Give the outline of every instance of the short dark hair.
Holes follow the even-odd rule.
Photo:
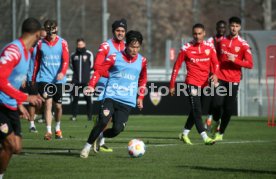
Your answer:
[[[194,27],[192,29],[194,30],[196,28],[200,28],[204,30],[205,30],[205,28],[203,24],[199,23],[196,24],[192,26]]]
[[[33,33],[38,31],[41,30],[41,25],[39,21],[36,19],[31,17],[26,19],[23,22],[21,32],[24,33]]]
[[[78,38],[77,41],[77,43],[82,42],[80,41],[85,42],[84,38]]]
[[[221,25],[219,24],[223,24],[226,25],[227,23],[227,22],[223,20],[219,20],[216,24],[217,27]]]
[[[140,44],[141,46],[143,39],[143,38],[142,34],[138,31],[130,30],[131,31],[127,32],[126,37],[126,45],[128,45],[134,41],[138,41]]]
[[[229,19],[229,24],[234,23],[241,24],[241,19],[238,17],[234,16],[230,18]]]
[[[53,28],[57,27],[57,21],[55,20],[48,20],[50,19],[47,20],[44,22],[44,26],[45,30],[50,29],[48,28]]]

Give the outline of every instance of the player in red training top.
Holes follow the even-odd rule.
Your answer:
[[[216,24],[216,35],[211,37],[207,40],[208,42],[213,43],[216,49],[217,54],[218,58],[219,63],[220,62],[218,54],[220,53],[220,43],[222,39],[226,38],[226,27],[227,23],[223,20],[219,20]],[[213,96],[205,96],[205,99],[209,105],[208,112],[208,117],[205,122],[205,128],[209,131],[211,130],[212,116],[212,106]]]
[[[22,27],[22,36],[9,44],[1,50],[0,57],[0,126],[0,141],[1,145],[0,150],[0,179],[2,179],[5,171],[11,158],[13,154],[17,154],[20,153],[22,147],[21,130],[21,126],[18,111],[24,116],[22,117],[29,119],[30,117],[29,113],[25,108],[22,103],[27,100],[30,104],[41,106],[43,99],[38,95],[28,95],[18,90],[19,89],[26,77],[29,66],[30,60],[30,53],[29,51],[36,42],[40,39],[40,35],[41,25],[37,19],[29,18],[24,21]]]
[[[241,70],[242,67],[252,69],[253,67],[253,63],[252,54],[249,46],[247,42],[238,35],[241,29],[241,19],[237,17],[231,17],[229,20],[230,35],[229,35],[221,41],[220,46],[221,51],[219,52],[220,67],[217,74],[219,81],[219,85],[218,87],[226,89],[226,93],[218,95],[216,92],[213,101],[213,115],[214,125],[212,125],[213,130],[215,134],[215,141],[219,141],[223,139],[223,135],[228,124],[230,120],[233,110],[237,108],[236,104],[237,98],[238,87],[240,82],[242,73]],[[215,133],[215,129],[220,125],[219,130]],[[219,121],[221,118],[221,124]]]
[[[204,41],[205,34],[205,30],[204,25],[200,24],[195,24],[192,29],[193,31],[193,36],[194,40],[186,44],[184,44],[180,51],[172,72],[170,84],[170,91],[171,95],[175,95],[175,82],[178,72],[181,67],[182,63],[186,62],[187,74],[185,82],[187,86],[187,92],[188,92],[191,105],[191,110],[183,131],[180,135],[180,139],[184,141],[185,144],[193,145],[188,137],[189,132],[195,123],[198,132],[202,137],[206,145],[210,145],[214,144],[214,140],[208,137],[203,124],[202,119],[202,106],[201,102],[202,92],[205,92],[204,87],[208,85],[209,74],[212,73],[213,74],[210,78],[215,85],[217,82],[216,72],[218,68],[218,64],[216,52],[213,44],[208,42]]]

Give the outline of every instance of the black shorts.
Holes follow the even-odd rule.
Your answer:
[[[13,132],[14,132],[14,134],[21,137],[21,125],[19,115],[17,111],[15,110],[11,110],[3,106],[1,106],[0,109],[0,142],[2,142],[7,136]]]
[[[101,119],[108,120],[112,117],[113,126],[118,124],[118,125],[122,124],[125,126],[132,108],[131,106],[116,101],[108,98],[106,99],[104,99],[103,104],[102,104],[99,116]]]
[[[27,84],[26,89],[27,87],[27,93],[30,95],[37,95],[38,93],[38,87],[39,83],[37,83],[33,86],[31,81],[28,81]]]
[[[41,96],[45,99],[48,99],[53,98],[53,101],[57,103],[62,103],[62,84],[55,84],[43,82],[40,82],[38,85],[38,91]]]

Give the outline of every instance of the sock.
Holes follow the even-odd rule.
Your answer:
[[[0,179],[2,179],[4,175],[5,174],[0,174]]]
[[[84,147],[85,148],[89,150],[90,150],[92,145],[88,143],[86,143]]]
[[[208,120],[212,120],[212,115],[208,115]]]
[[[48,133],[52,133],[51,128],[51,126],[46,126],[47,130]]]
[[[56,131],[60,131],[60,124],[61,122],[59,120],[57,123],[56,121],[56,125],[55,129]]]
[[[34,121],[30,121],[30,128],[34,127],[35,129],[35,126]]]
[[[203,140],[207,139],[208,137],[207,133],[205,131],[199,134],[202,136]]]
[[[188,136],[188,135],[190,131],[190,130],[184,128],[183,133],[184,136]]]
[[[105,144],[105,138],[103,136],[100,140],[99,145],[102,146]]]

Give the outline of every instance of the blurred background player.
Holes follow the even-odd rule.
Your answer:
[[[28,71],[27,76],[26,82],[24,83],[23,88],[26,88],[28,94],[31,95],[36,95],[38,94],[37,85],[32,85],[32,78],[34,66],[35,57],[36,57],[37,48],[37,44],[36,42],[35,46],[30,49],[31,55],[29,67]],[[40,112],[40,108],[37,107],[39,106],[35,106],[31,104],[29,104],[28,109],[30,116],[29,120],[30,124],[29,129],[30,132],[36,133],[38,132],[35,125],[35,119],[36,113],[38,113]],[[45,30],[43,29],[41,29],[41,35],[40,33],[41,39],[45,38],[47,34]],[[42,114],[42,120],[43,118],[43,112]]]
[[[129,114],[132,108],[136,107],[136,103],[140,111],[143,107],[143,101],[146,83],[147,81],[147,63],[146,59],[138,53],[142,44],[143,38],[140,32],[136,31],[129,31],[126,35],[126,48],[125,50],[111,55],[103,64],[101,69],[96,71],[91,78],[87,92],[94,92],[97,82],[101,76],[109,77],[106,86],[106,91],[103,97],[104,101],[100,111],[98,123],[94,126],[84,147],[81,152],[80,157],[87,158],[89,154],[92,144],[95,152],[98,152],[98,143],[97,139],[101,134],[105,137],[112,138],[120,134],[124,129],[128,120]],[[112,128],[106,130],[102,133],[111,118],[112,116],[113,124]],[[119,89],[115,87],[119,85]],[[138,92],[138,98],[136,97]],[[138,89],[140,89],[139,94]]]
[[[127,22],[125,19],[121,19],[113,22],[112,27],[113,38],[112,38],[101,44],[95,59],[94,69],[95,71],[100,70],[101,70],[102,66],[101,66],[105,61],[108,56],[117,52],[123,51],[125,48],[125,44],[124,40],[127,29]],[[104,90],[107,82],[107,78],[103,77],[101,77],[97,83],[96,92],[99,96],[98,95],[98,100],[101,106],[104,93]],[[105,145],[105,139],[101,137],[100,142],[100,151],[105,152],[112,152],[113,150]]]
[[[215,36],[210,37],[207,41],[214,44],[217,53],[218,61],[220,62],[219,58],[220,48],[220,44],[221,40],[225,38],[226,36],[226,27],[227,23],[223,20],[221,20],[216,23],[216,32]],[[205,96],[205,99],[208,100],[208,116],[205,122],[205,128],[209,131],[211,130],[212,116],[212,101],[213,97],[211,96]]]
[[[4,47],[0,55],[0,126],[0,140],[1,144],[0,151],[0,179],[2,179],[5,171],[11,158],[13,154],[17,154],[20,153],[22,147],[21,136],[21,126],[18,111],[24,116],[22,117],[29,119],[30,117],[28,112],[25,108],[22,103],[26,101],[34,105],[41,105],[43,99],[38,95],[28,95],[18,90],[23,82],[26,76],[30,61],[30,50],[40,38],[41,25],[39,21],[33,18],[29,18],[24,21],[21,30],[22,34],[20,38],[15,40]]]
[[[72,115],[71,120],[75,122],[78,112],[78,104],[80,91],[84,92],[83,91],[86,86],[87,88],[90,79],[90,75],[92,71],[94,62],[94,58],[92,52],[86,49],[86,44],[83,38],[79,38],[78,40],[77,38],[77,47],[75,52],[71,54],[71,58],[70,56],[71,61],[70,65],[73,71],[73,74],[72,83],[74,86],[73,90],[71,94],[72,104]],[[92,107],[91,96],[84,95],[84,99],[86,100],[87,112],[87,116],[89,121],[92,120]]]
[[[223,95],[219,95],[215,93],[213,100],[213,113],[212,111],[214,123],[212,127],[213,132],[215,132],[219,124],[220,125],[219,130],[215,134],[215,140],[218,141],[223,140],[223,135],[228,124],[231,118],[233,111],[236,107],[238,89],[242,74],[241,69],[242,67],[252,69],[253,67],[253,63],[252,54],[249,46],[247,42],[238,35],[241,29],[241,19],[237,17],[231,17],[229,20],[229,28],[230,34],[225,38],[221,40],[220,45],[220,54],[219,52],[220,67],[217,74],[219,81],[219,87],[224,87],[228,91]],[[221,124],[219,121],[221,118]]]
[[[180,138],[183,142],[187,144],[192,145],[188,135],[194,124],[195,124],[198,132],[202,137],[206,145],[211,145],[215,143],[211,138],[209,138],[205,130],[202,120],[202,104],[203,88],[208,85],[209,74],[212,73],[212,75],[210,78],[212,82],[217,83],[217,78],[215,74],[218,68],[218,63],[216,53],[213,44],[204,41],[205,33],[205,29],[204,25],[200,24],[195,24],[192,29],[193,37],[193,41],[190,42],[183,45],[179,53],[172,72],[170,84],[170,92],[172,96],[175,94],[175,81],[182,64],[184,62],[186,63],[187,73],[185,82],[188,86],[187,90],[189,97],[191,108],[189,115],[183,130],[183,134],[180,134]]]
[[[44,136],[44,140],[51,140],[52,136],[51,124],[52,122],[52,105],[54,101],[56,125],[55,130],[55,139],[62,139],[62,132],[60,128],[60,125],[62,113],[62,86],[66,81],[66,73],[68,66],[69,58],[69,54],[67,42],[62,38],[57,35],[58,28],[56,20],[45,20],[44,27],[47,33],[46,38],[42,39],[38,45],[37,52],[34,69],[34,73],[32,79],[33,82],[39,82],[38,90],[41,96],[46,99],[44,107],[44,112],[46,123],[47,132]]]

